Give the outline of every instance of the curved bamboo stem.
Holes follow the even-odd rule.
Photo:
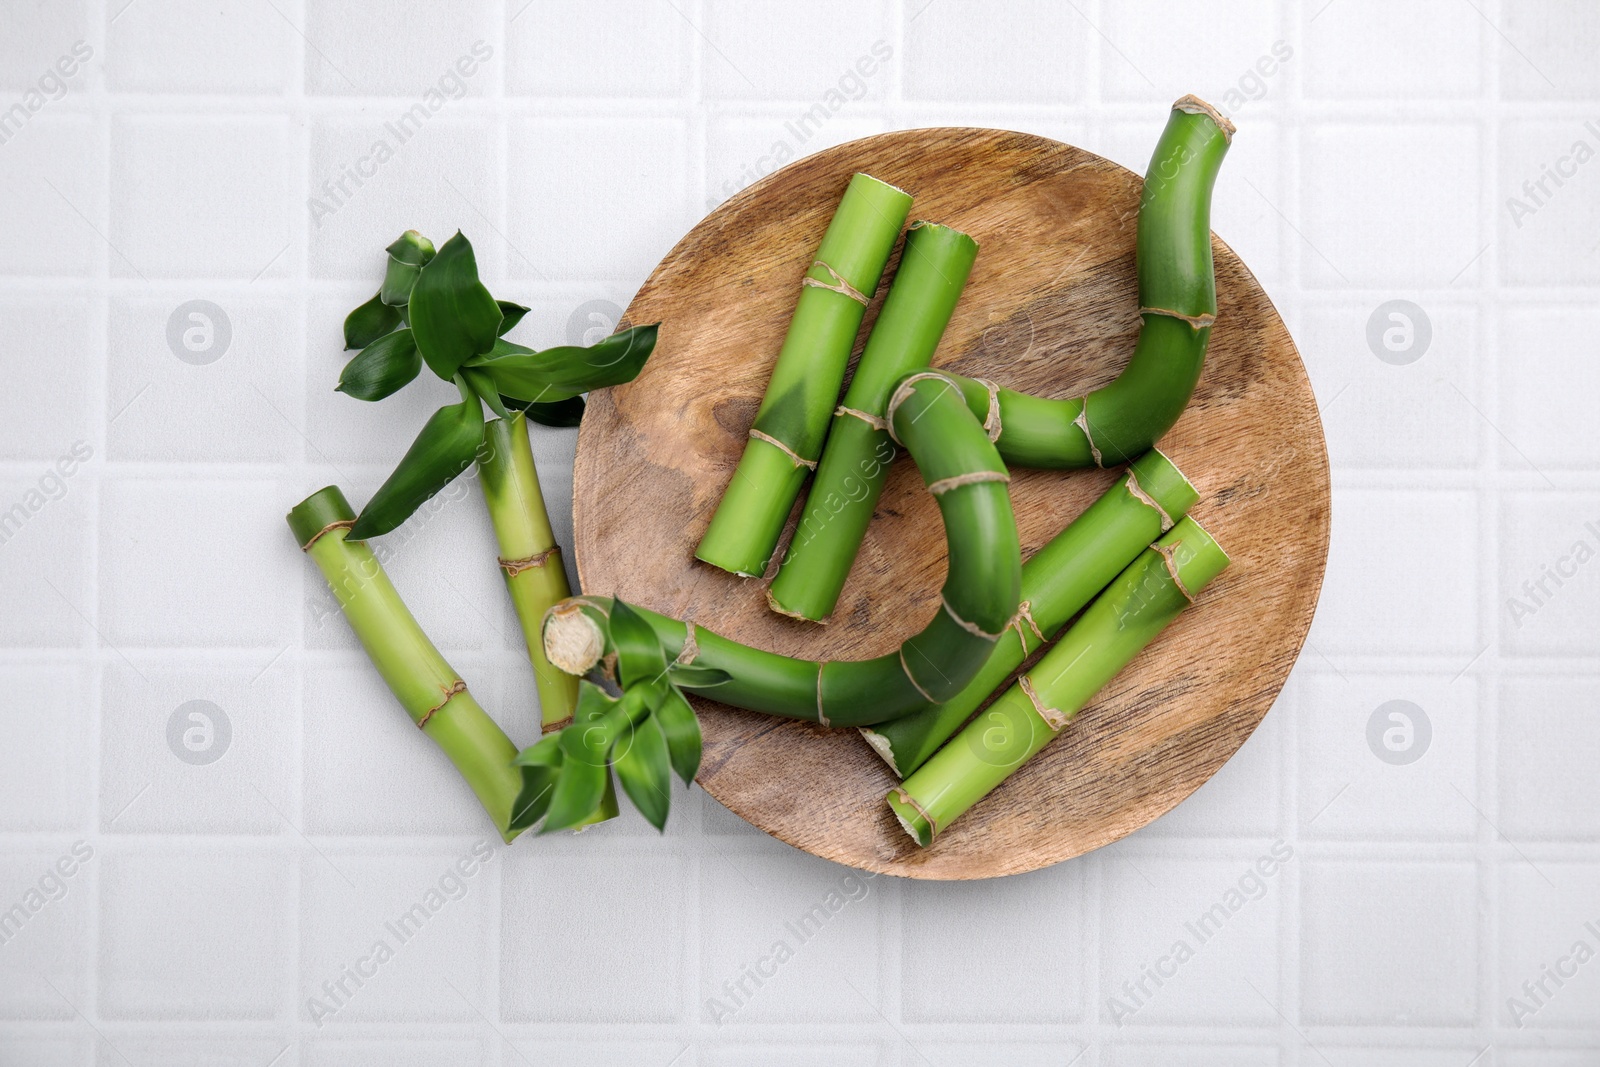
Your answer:
[[[947,378],[925,371],[902,380],[890,402],[887,418],[939,503],[949,547],[949,564],[939,613],[896,652],[869,660],[821,662],[786,657],[739,644],[697,625],[636,608],[653,629],[670,659],[727,673],[729,679],[705,690],[718,701],[742,708],[834,726],[857,726],[889,720],[956,696],[980,670],[1017,608],[1020,589],[1020,548],[1006,484],[1008,477],[991,442]],[[607,628],[610,600],[579,596],[556,606],[545,619],[544,648],[552,664],[579,676],[599,664],[612,649]],[[685,681],[684,690],[700,688]]]
[[[909,372],[928,366],[950,319],[979,249],[973,238],[952,228],[918,221],[908,229],[899,266],[840,407],[833,413],[833,422],[801,519],[767,597],[775,611],[816,622],[832,613],[882,491],[895,452],[884,417],[894,384]]]
[[[1165,455],[1154,449],[1133,462],[1125,476],[1022,565],[1022,600],[1005,636],[996,644],[987,663],[967,687],[949,701],[875,727],[862,727],[862,734],[896,774],[904,778],[919,768],[1040,646],[1054,638],[1061,628],[1143,551],[1183,517],[1199,497],[1194,488]]]
[[[1063,730],[1085,704],[1144,648],[1229,564],[1219,545],[1192,519],[1185,517],[1122,572],[1031,670],[886,798],[905,831],[924,847]]]
[[[816,466],[866,306],[875,292],[911,204],[911,196],[865,174],[856,174],[851,180],[804,278],[797,305],[739,465],[695,554],[705,562],[737,574],[757,577],[764,572],[807,474]]]
[[[1031,396],[975,379],[954,376],[975,415],[990,421],[1000,453],[1009,465],[1038,468],[1110,467],[1142,455],[1179,419],[1197,384],[1217,310],[1210,233],[1210,206],[1215,179],[1234,132],[1233,124],[1205,102],[1189,95],[1176,102],[1151,160],[1140,199],[1136,238],[1141,328],[1132,358],[1118,379],[1081,397],[1056,400]]]
[[[356,515],[339,489],[330,485],[307,498],[289,512],[287,521],[298,542],[323,572],[347,619],[382,678],[416,725],[446,753],[478,798],[507,843],[518,833],[508,829],[513,802],[521,788],[521,777],[511,763],[518,750],[467,690],[466,684],[433,645],[404,604],[378,560],[365,543],[346,539]]]

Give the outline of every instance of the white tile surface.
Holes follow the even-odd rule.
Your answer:
[[[1600,246],[1600,8],[1584,0],[975,3],[971,0],[645,0],[404,0],[15,0],[0,7],[0,606],[0,937],[0,1033],[0,1064],[286,1067],[798,1064],[1310,1067],[1586,1067],[1600,1057],[1600,961],[1551,980],[1580,939],[1600,954],[1595,712],[1600,640],[1600,493],[1594,300]],[[879,130],[965,124],[1035,131],[1143,169],[1168,99],[1192,90],[1220,105],[1241,127],[1216,191],[1213,226],[1261,279],[1292,330],[1322,405],[1335,486],[1332,554],[1316,623],[1287,693],[1225,769],[1166,817],[1110,849],[1026,878],[955,886],[868,881],[720,1026],[707,1007],[847,873],[762,835],[702,793],[681,794],[664,839],[633,815],[600,829],[504,847],[320,1028],[306,1003],[485,833],[471,793],[378,683],[281,520],[287,504],[330,482],[365,500],[449,388],[421,381],[379,408],[336,395],[342,315],[376,288],[384,246],[403,228],[470,235],[492,290],[533,308],[516,336],[541,348],[609,329],[656,262],[703,212],[788,159]],[[385,564],[425,626],[514,738],[531,739],[538,710],[475,485],[465,480],[383,544]],[[1143,975],[1281,839],[1294,853],[1162,986]],[[1410,700],[1429,716],[1429,747],[1415,762],[1385,762],[1368,739],[1372,716],[1389,700]],[[1417,304],[1432,336],[1420,359],[1386,363],[1368,342],[1373,319],[1393,299]],[[534,445],[558,538],[570,541],[573,432],[539,431]],[[216,360],[183,359],[168,338],[175,311],[198,299],[222,309],[230,342]],[[191,700],[227,716],[227,750],[205,763],[168,729]],[[47,877],[78,841],[93,852],[59,887]],[[1153,994],[1126,1018],[1109,1003],[1142,978]]]

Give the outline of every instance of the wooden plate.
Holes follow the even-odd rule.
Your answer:
[[[663,322],[657,349],[636,382],[592,395],[578,439],[574,486],[575,557],[584,588],[686,618],[749,644],[807,658],[866,658],[892,650],[933,616],[947,563],[938,509],[909,461],[896,464],[834,618],[826,627],[785,619],[767,609],[762,582],[737,578],[694,561],[693,553],[739,457],[795,303],[801,279],[851,173],[862,169],[915,195],[912,217],[954,225],[980,242],[978,261],[934,364],[1045,396],[1078,395],[1113,378],[1128,360],[1139,326],[1134,254],[1140,177],[1091,153],[1033,135],[985,129],[934,128],[876,135],[822,151],[766,177],[715,210],[682,239],[644,284],[625,313],[628,323]],[[1160,444],[1203,494],[1193,513],[1230,552],[1234,564],[1047,749],[923,850],[911,844],[882,799],[896,779],[857,733],[768,717],[696,700],[706,742],[699,782],[713,797],[761,829],[801,849],[857,868],[921,878],[981,878],[1038,869],[1115,841],[1168,811],[1214,774],[1253,731],[1281,689],[1310,625],[1327,554],[1330,510],[1326,448],[1308,377],[1284,325],[1257,281],[1227,246],[1213,237],[1220,310],[1194,403]],[[1109,486],[1113,471],[1017,472],[1011,486],[1025,559]]]

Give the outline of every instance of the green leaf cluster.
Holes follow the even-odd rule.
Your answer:
[[[494,298],[480,280],[473,247],[459,231],[439,249],[417,231],[408,231],[388,247],[386,276],[378,293],[348,314],[344,324],[345,349],[358,350],[342,370],[336,390],[363,401],[379,401],[394,394],[417,378],[424,366],[459,389],[461,401],[435,411],[392,473],[361,512],[348,536],[360,540],[392,531],[476,461],[485,423],[483,405],[500,418],[526,417],[544,425],[571,427],[582,418],[585,392],[630,381],[637,376],[654,347],[658,324],[629,328],[588,347],[560,346],[538,352],[503,338],[528,312],[528,307]]]
[[[696,717],[679,686],[710,687],[729,680],[726,672],[669,661],[651,625],[619,599],[613,601],[608,628],[620,696],[613,696],[592,681],[583,680],[572,723],[522,751],[513,763],[522,771],[523,787],[513,806],[510,829],[523,830],[543,820],[541,833],[584,826],[601,806],[612,773],[634,805],[658,831],[664,828],[670,804],[670,778],[675,772],[686,785],[692,781],[701,761],[701,735]]]

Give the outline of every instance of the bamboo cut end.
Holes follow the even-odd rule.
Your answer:
[[[858,728],[858,731],[877,755],[884,760],[896,777],[903,777],[895,761],[892,743],[886,736],[869,728]]]
[[[1225,140],[1231,144],[1231,139],[1236,130],[1235,124],[1217,108],[1193,94],[1188,94],[1174,102],[1173,109],[1191,114],[1200,114],[1209,117],[1222,133]]]
[[[580,601],[568,600],[555,605],[547,612],[543,625],[543,640],[546,658],[557,668],[571,675],[580,676],[587,674],[601,659],[604,653],[605,639],[600,627],[589,617]]]

